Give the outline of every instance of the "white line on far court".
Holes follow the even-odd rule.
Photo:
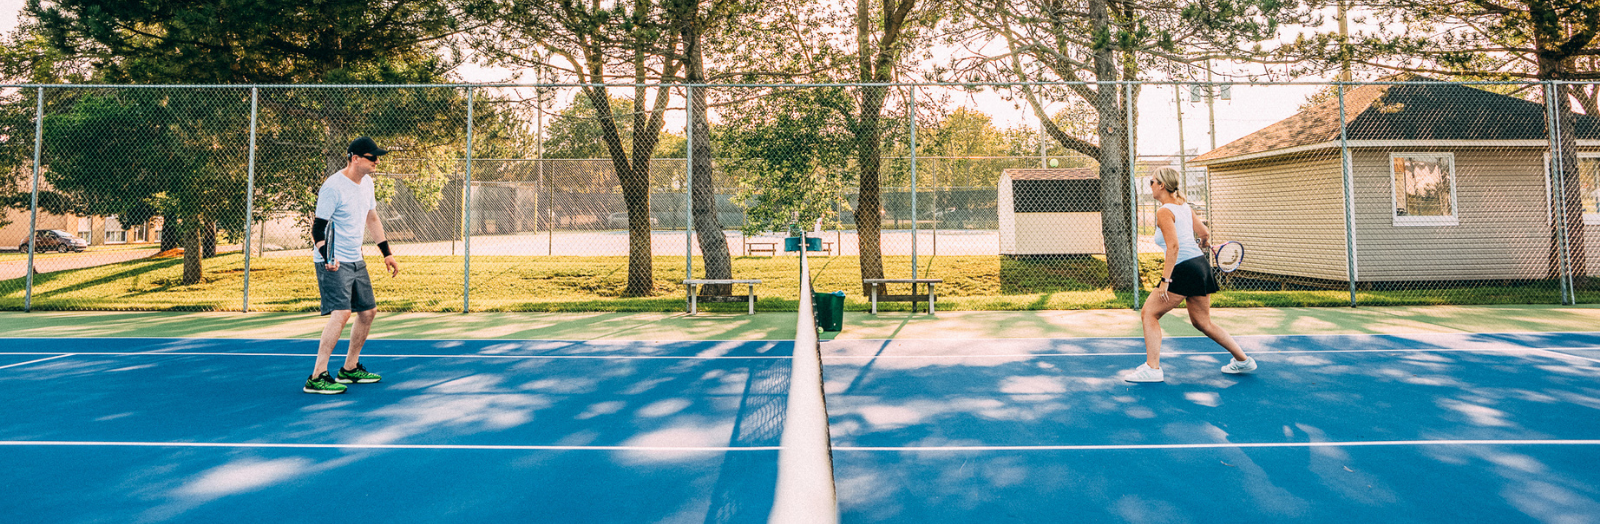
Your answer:
[[[1469,348],[1417,348],[1369,349],[1287,350],[1269,350],[1251,351],[1250,353],[1260,355],[1323,354],[1358,353],[1437,353],[1448,352],[1507,353],[1532,352],[1600,350],[1600,346],[1545,348],[1535,347]],[[1132,352],[1070,353],[1027,353],[948,355],[823,355],[824,360],[916,359],[1014,358],[1057,357],[1136,356],[1145,356],[1145,351]],[[1228,354],[1224,351],[1163,351],[1163,356],[1204,355]]]
[[[967,451],[1092,451],[1147,450],[1220,449],[1245,448],[1306,448],[1331,447],[1456,446],[1517,445],[1547,446],[1552,445],[1600,445],[1600,439],[1578,439],[1574,440],[1450,440],[1307,442],[1254,443],[1147,444],[1141,445],[1048,445],[1026,446],[949,446],[903,447],[833,446],[834,451],[958,452]]]
[[[1600,446],[1600,439],[1573,439],[1569,440],[1452,440],[1305,442],[1156,444],[1110,445],[959,446],[896,447],[892,446],[831,446],[833,451],[902,452],[1046,451],[1184,450],[1189,449],[1280,448],[1445,446]],[[590,446],[556,445],[350,444],[267,443],[84,441],[0,441],[0,446],[77,447],[146,447],[312,449],[419,450],[589,451],[662,452],[714,452],[779,451],[779,446],[722,447],[710,446]]]
[[[496,445],[358,444],[262,443],[255,442],[233,443],[202,442],[70,441],[0,441],[0,446],[81,447],[164,447],[199,448],[268,448],[291,449],[357,449],[380,450],[497,450],[530,451],[550,450],[561,451],[619,451],[642,452],[720,452],[743,451],[778,451],[779,446],[724,447],[704,446],[588,446],[564,445]]]
[[[69,354],[58,354],[51,357],[33,360],[24,362],[1,366],[0,369],[4,369],[32,364],[51,360],[71,356],[75,354],[67,353]]]
[[[362,357],[373,358],[499,359],[504,360],[532,359],[607,360],[789,360],[791,355],[512,355],[456,354],[398,354],[364,353]],[[1291,350],[1252,351],[1257,355],[1297,355],[1383,353],[1445,353],[1454,352],[1477,353],[1545,353],[1555,357],[1557,351],[1600,351],[1600,346],[1577,347],[1426,348]],[[823,360],[943,359],[1110,357],[1145,356],[1143,351],[1133,352],[1062,353],[1016,353],[941,355],[823,355]],[[188,352],[180,350],[160,350],[132,352],[94,352],[63,355],[51,352],[12,352],[0,354],[19,355],[56,355],[52,358],[75,355],[96,356],[241,356],[264,357],[310,357],[315,353],[209,352]],[[1165,356],[1212,355],[1224,355],[1225,351],[1163,351]],[[1562,357],[1600,362],[1599,360],[1559,352]]]

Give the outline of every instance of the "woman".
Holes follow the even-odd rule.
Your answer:
[[[1163,337],[1159,319],[1186,299],[1191,323],[1203,333],[1228,351],[1234,359],[1220,369],[1225,373],[1244,373],[1256,370],[1257,363],[1245,354],[1229,334],[1210,319],[1210,295],[1219,289],[1201,246],[1209,239],[1209,231],[1188,205],[1180,185],[1181,175],[1176,169],[1163,167],[1154,171],[1149,181],[1153,197],[1162,204],[1156,211],[1156,222],[1160,232],[1155,239],[1166,252],[1160,285],[1148,297],[1142,310],[1142,322],[1147,355],[1147,361],[1124,378],[1131,382],[1163,382],[1164,374],[1160,364],[1160,346]]]

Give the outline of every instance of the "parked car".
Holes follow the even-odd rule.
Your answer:
[[[61,253],[74,252],[83,252],[89,245],[88,241],[59,229],[37,230],[34,242],[37,252],[56,251]],[[27,252],[29,244],[25,242],[19,245],[18,251]]]
[[[608,229],[626,229],[629,227],[628,220],[628,216],[626,212],[621,212],[609,214],[605,222]],[[650,219],[650,224],[653,230],[658,225],[658,221],[653,215]]]

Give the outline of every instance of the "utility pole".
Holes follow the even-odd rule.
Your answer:
[[[1347,0],[1339,0],[1337,5],[1338,13],[1338,20],[1340,36],[1340,49],[1341,71],[1339,80],[1343,82],[1350,82],[1353,78],[1350,65],[1349,41],[1347,7]]]

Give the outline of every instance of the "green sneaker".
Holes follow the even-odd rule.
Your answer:
[[[380,375],[367,371],[362,364],[358,363],[355,369],[351,370],[346,370],[341,367],[338,373],[337,382],[341,384],[363,384],[376,383],[380,381],[382,377]]]
[[[335,382],[327,372],[320,373],[320,375],[308,378],[303,388],[304,393],[323,394],[341,394],[346,392],[347,386]]]

